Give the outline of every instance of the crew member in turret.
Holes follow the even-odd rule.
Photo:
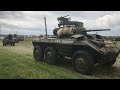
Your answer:
[[[6,37],[10,40],[12,39],[12,35],[10,34]]]
[[[77,34],[81,34],[86,35],[87,34],[86,30],[83,26],[83,23],[82,22],[77,25],[75,25],[77,32]]]

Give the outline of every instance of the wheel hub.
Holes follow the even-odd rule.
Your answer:
[[[47,56],[49,59],[52,55],[52,53],[51,52],[47,52]]]
[[[82,59],[84,58],[77,58],[77,60],[78,64],[84,63],[86,62]]]
[[[83,71],[86,69],[88,69],[87,64],[84,59],[85,58],[80,57],[76,59],[76,68],[80,71],[82,72]]]

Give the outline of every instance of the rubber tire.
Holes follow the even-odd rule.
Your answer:
[[[33,55],[36,61],[43,61],[44,53],[42,48],[38,46],[35,46],[33,51]],[[38,56],[36,55],[38,52]],[[37,53],[35,52],[38,51]]]
[[[13,46],[15,46],[15,43],[13,43]]]
[[[82,74],[92,74],[95,68],[94,68],[94,60],[93,60],[93,57],[87,52],[86,51],[82,51],[80,50],[74,53],[72,57],[73,65],[74,68],[78,72]],[[83,63],[81,63],[81,61],[79,61],[79,63],[81,63],[81,65],[83,65],[84,68],[82,68],[80,69],[80,66],[78,65],[78,61],[76,60],[81,57],[82,58],[82,61]],[[84,64],[83,63],[84,63]],[[79,68],[78,67],[79,67]],[[87,68],[86,67],[87,67]]]
[[[4,43],[4,46],[6,46],[6,43]]]
[[[55,49],[52,47],[47,47],[45,50],[45,60],[48,64],[52,64],[53,65],[57,64],[58,59],[58,55],[56,49]],[[49,56],[48,53],[51,53]]]

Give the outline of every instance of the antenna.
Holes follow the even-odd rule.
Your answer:
[[[47,26],[46,21],[46,17],[44,17],[45,25],[46,37],[47,39]]]

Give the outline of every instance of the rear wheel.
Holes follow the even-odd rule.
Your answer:
[[[74,69],[78,72],[84,74],[91,74],[93,72],[94,68],[94,61],[92,57],[88,52],[82,51],[76,51],[78,52],[74,53],[72,58],[73,62]]]
[[[15,46],[15,43],[13,43],[13,46]]]
[[[45,61],[50,64],[57,64],[58,59],[58,55],[56,49],[55,49],[52,47],[47,47],[45,50]]]
[[[42,48],[38,46],[35,46],[33,52],[34,57],[36,61],[43,61],[44,53]]]

